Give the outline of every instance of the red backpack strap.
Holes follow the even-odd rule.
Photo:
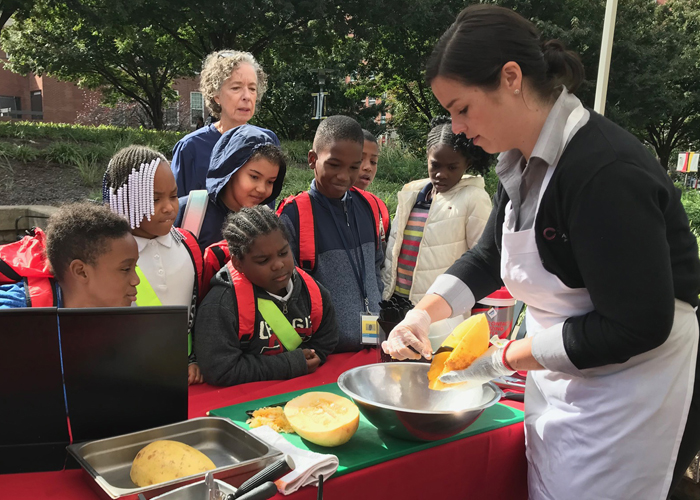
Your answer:
[[[297,195],[290,195],[281,201],[277,208],[276,213],[278,217],[281,215],[284,208],[287,205],[294,202],[294,200]]]
[[[253,338],[255,331],[255,322],[256,308],[255,297],[252,283],[242,274],[237,271],[230,260],[225,264],[230,274],[236,298],[238,314],[238,334],[240,342],[248,342]]]
[[[203,264],[202,291],[202,296],[206,295],[210,288],[210,283],[215,274],[230,260],[228,245],[226,239],[208,246],[204,251]]]
[[[183,237],[183,241],[192,261],[195,271],[195,293],[199,302],[204,298],[203,274],[204,270],[203,256],[197,240],[193,233],[186,229],[179,228],[175,228],[178,233]]]
[[[25,287],[25,291],[27,307],[57,307],[57,298],[55,292],[55,288],[53,280],[49,278],[37,277],[28,277],[23,280]]]
[[[376,235],[377,249],[381,243],[385,239],[388,227],[388,211],[382,201],[373,194],[355,187],[350,188],[362,197],[367,203],[371,209],[374,221]],[[383,206],[384,210],[380,208],[380,201]],[[386,216],[382,215],[386,212]]]
[[[310,316],[311,318],[312,334],[317,331],[321,324],[323,316],[323,304],[320,289],[316,281],[307,273],[301,268],[297,267],[297,272],[302,278],[308,291],[311,305],[311,312]]]
[[[308,192],[303,192],[296,197],[296,201],[299,217],[299,263],[302,268],[310,270],[312,273],[315,268],[315,261],[317,250],[315,236],[315,221],[311,199]]]
[[[302,192],[296,195],[287,197],[279,206],[277,212],[278,216],[281,215],[284,206],[291,203],[295,203],[297,207],[298,217],[298,246],[299,266],[310,272],[314,272],[315,268],[315,261],[317,250],[315,235],[315,220],[311,198],[308,192]]]
[[[382,228],[384,234],[383,241],[387,240],[389,235],[390,221],[390,215],[388,209],[386,205],[383,201],[375,195],[373,195],[377,201],[380,212]]]

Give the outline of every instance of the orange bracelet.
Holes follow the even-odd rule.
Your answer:
[[[505,367],[510,370],[514,372],[517,371],[513,368],[512,368],[506,360],[506,353],[509,347],[516,340],[510,340],[505,346],[503,350],[502,357],[502,362]]]

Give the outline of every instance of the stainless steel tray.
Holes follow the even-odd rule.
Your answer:
[[[68,446],[68,452],[78,461],[89,477],[89,482],[102,499],[136,500],[140,493],[149,499],[204,477],[202,473],[151,486],[140,488],[134,485],[130,478],[131,465],[137,453],[150,442],[165,439],[182,442],[195,448],[207,455],[215,463],[214,477],[237,487],[254,474],[282,456],[280,452],[224,417],[202,417],[152,429],[95,441]]]

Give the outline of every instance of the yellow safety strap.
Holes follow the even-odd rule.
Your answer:
[[[293,327],[276,304],[270,300],[258,298],[258,308],[263,318],[271,328],[285,348],[289,351],[294,351],[303,341],[298,333]]]
[[[161,306],[162,304],[152,286],[141,269],[137,265],[135,270],[140,280],[139,284],[137,287],[137,293],[136,304],[141,307],[154,306]],[[191,332],[188,332],[188,357],[192,352],[192,336]]]

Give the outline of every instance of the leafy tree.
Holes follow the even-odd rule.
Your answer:
[[[212,51],[230,49],[248,51],[260,58],[266,50],[273,47],[277,50],[284,48],[295,52],[299,49],[314,48],[316,42],[315,38],[323,35],[326,29],[315,29],[321,27],[346,27],[343,34],[347,34],[348,14],[343,1],[277,0],[240,0],[236,1],[222,0],[193,1],[188,0],[136,0],[133,5],[140,15],[158,25],[167,32],[190,53],[200,60]]]
[[[312,93],[319,92],[318,69],[322,68],[329,71],[325,78],[324,91],[327,95],[326,108],[327,115],[344,114],[357,118],[364,127],[376,133],[382,133],[386,126],[376,124],[374,119],[384,110],[385,104],[366,107],[364,101],[367,96],[366,89],[353,83],[346,83],[346,76],[352,74],[361,62],[364,53],[362,43],[346,34],[337,34],[332,37],[324,37],[326,45],[317,45],[311,50],[304,50],[301,58],[298,50],[289,50],[280,48],[268,49],[260,59],[269,76],[269,87],[254,121],[270,128],[283,137],[290,139],[312,139],[318,123],[312,119]]]
[[[2,31],[2,44],[9,55],[9,70],[25,74],[30,71],[40,74],[45,73],[64,80],[73,81],[84,87],[102,90],[106,102],[112,104],[124,98],[138,102],[156,130],[164,127],[164,106],[178,97],[170,87],[174,78],[192,73],[194,58],[159,27],[140,23],[126,2],[103,0],[88,0],[70,5],[49,0],[38,0],[27,16],[22,16],[11,26]]]
[[[35,0],[0,0],[0,29],[1,31],[9,19],[17,12],[27,12],[32,6]]]
[[[439,38],[455,19],[458,13],[466,6],[464,1],[448,0],[414,0],[408,7],[405,1],[393,0],[380,0],[369,3],[354,27],[354,35],[365,43],[365,64],[361,65],[357,73],[367,94],[378,96],[385,94],[391,99],[392,123],[405,143],[413,150],[421,151],[425,146],[425,138],[430,120],[435,116],[445,113],[424,81],[425,64]]]

